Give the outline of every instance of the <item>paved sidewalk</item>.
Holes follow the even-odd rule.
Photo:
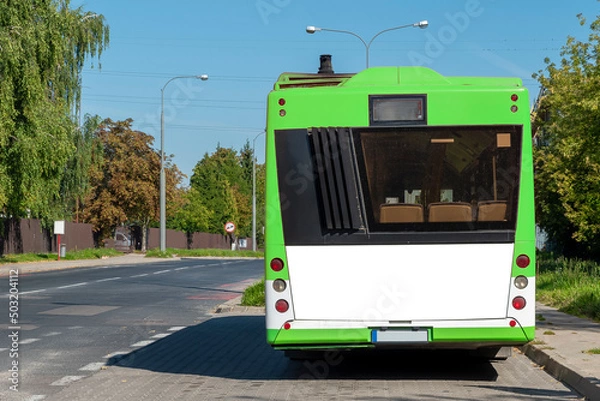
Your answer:
[[[538,303],[536,307],[538,317],[535,341],[522,347],[522,351],[532,360],[550,374],[562,382],[568,385],[584,396],[587,400],[600,401],[600,347],[600,324],[590,320],[578,318],[561,312],[553,308]],[[596,354],[590,353],[591,350],[595,350]]]
[[[521,351],[533,361],[554,377],[571,387],[591,401],[600,401],[600,354],[592,354],[591,350],[600,351],[600,324],[586,319],[577,318],[558,311],[556,309],[537,303],[537,310],[538,318],[536,333],[536,340],[522,347]],[[8,276],[11,269],[18,269],[20,276],[37,272],[82,267],[159,262],[165,262],[173,259],[155,258],[147,258],[139,254],[129,254],[121,256],[104,259],[69,261],[57,261],[0,265],[0,277]],[[239,305],[239,297],[218,307],[215,313],[228,313],[250,315],[259,315],[264,313],[264,308],[243,307]]]
[[[158,258],[147,258],[142,254],[131,253],[120,256],[110,257],[101,259],[67,260],[24,263],[13,263],[0,265],[0,277],[8,276],[11,270],[18,269],[20,275],[24,275],[32,273],[67,269],[84,267],[88,267],[112,265],[121,265],[160,262],[166,262],[174,259]]]

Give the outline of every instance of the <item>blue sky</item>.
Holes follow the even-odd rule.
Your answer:
[[[429,22],[428,29],[408,28],[387,32],[376,38],[370,48],[370,66],[423,64],[445,75],[480,76],[520,76],[534,100],[540,88],[531,75],[545,68],[544,57],[559,62],[560,50],[569,35],[585,41],[589,33],[588,26],[580,27],[576,15],[582,12],[591,23],[600,13],[600,2],[593,0],[560,1],[550,0],[425,0],[415,1],[385,0],[356,1],[274,0],[170,0],[72,0],[71,6],[104,15],[111,32],[110,46],[101,56],[101,70],[97,62],[85,64],[83,77],[82,112],[116,120],[133,119],[133,127],[154,136],[156,149],[160,147],[161,90],[172,77],[207,74],[210,80],[174,79],[164,90],[165,132],[165,153],[174,155],[174,162],[187,176],[205,153],[212,153],[218,144],[238,150],[248,141],[255,142],[258,161],[264,163],[264,135],[258,136],[265,127],[266,97],[281,72],[317,72],[320,54],[332,54],[334,72],[357,72],[365,68],[365,46],[354,36],[329,32],[305,33],[306,25],[354,32],[368,42],[380,30],[425,20]]]

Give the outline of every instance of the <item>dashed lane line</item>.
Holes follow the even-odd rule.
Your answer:
[[[172,332],[181,330],[187,328],[187,326],[175,326],[170,328],[166,331],[170,331]]]
[[[155,342],[155,340],[146,340],[144,341],[140,341],[134,344],[130,345],[130,347],[144,347],[151,344]]]
[[[38,338],[28,338],[30,339],[26,339],[18,342],[20,343],[18,344],[23,345],[30,344],[41,340]]]
[[[101,279],[94,281],[97,283],[111,281],[113,281],[121,279],[121,277],[113,277],[109,278]]]
[[[58,380],[50,384],[52,386],[65,386],[77,381],[78,381],[84,378],[86,376],[78,376],[72,375],[74,376],[65,376]]]
[[[36,293],[43,292],[47,290],[45,289],[41,289],[37,290],[28,291],[24,292],[20,292],[20,295],[24,295]]]
[[[56,287],[59,289],[73,288],[74,287],[84,286],[88,284],[88,282],[80,282],[82,283],[77,283],[65,286]]]
[[[104,365],[105,367],[105,362],[94,362],[79,368],[79,371],[87,371],[92,372],[99,371]]]
[[[121,357],[126,355],[130,353],[130,351],[116,351],[118,352],[113,352],[108,354],[104,356],[105,359],[109,359],[117,357]]]

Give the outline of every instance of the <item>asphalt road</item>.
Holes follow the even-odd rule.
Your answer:
[[[2,329],[10,328],[0,341],[0,400],[18,395],[17,399],[42,400],[64,388],[97,372],[110,360],[117,360],[122,356],[187,327],[196,325],[209,319],[215,306],[240,295],[245,287],[262,277],[263,260],[227,260],[183,259],[178,261],[159,263],[74,269],[35,274],[18,277],[18,304],[14,303],[16,297],[3,296],[0,300],[2,315],[7,316],[12,305],[18,312],[18,330],[11,329],[10,319],[2,318]],[[18,394],[9,389],[13,360],[18,362]],[[15,352],[11,336],[18,335],[18,356],[10,355]],[[6,294],[10,294],[10,283],[8,278],[2,283]]]
[[[0,399],[37,401],[204,400],[444,400],[580,400],[577,394],[547,374],[523,355],[515,352],[507,361],[493,362],[472,359],[463,353],[418,351],[406,352],[333,353],[311,361],[290,361],[279,351],[272,350],[265,342],[264,316],[222,314],[214,318],[210,313],[215,306],[240,295],[244,287],[262,276],[262,261],[220,260],[185,260],[102,268],[90,268],[35,274],[19,278],[19,393],[9,392],[10,378],[10,337],[3,335],[0,344]],[[0,310],[9,310],[8,296],[0,300]]]

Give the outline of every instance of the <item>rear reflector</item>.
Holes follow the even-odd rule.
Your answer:
[[[523,276],[517,276],[514,281],[514,285],[519,289],[523,289],[527,287],[528,285],[528,281],[527,277]]]
[[[283,292],[286,288],[286,284],[284,280],[278,279],[274,281],[272,285],[273,289],[277,292]]]

